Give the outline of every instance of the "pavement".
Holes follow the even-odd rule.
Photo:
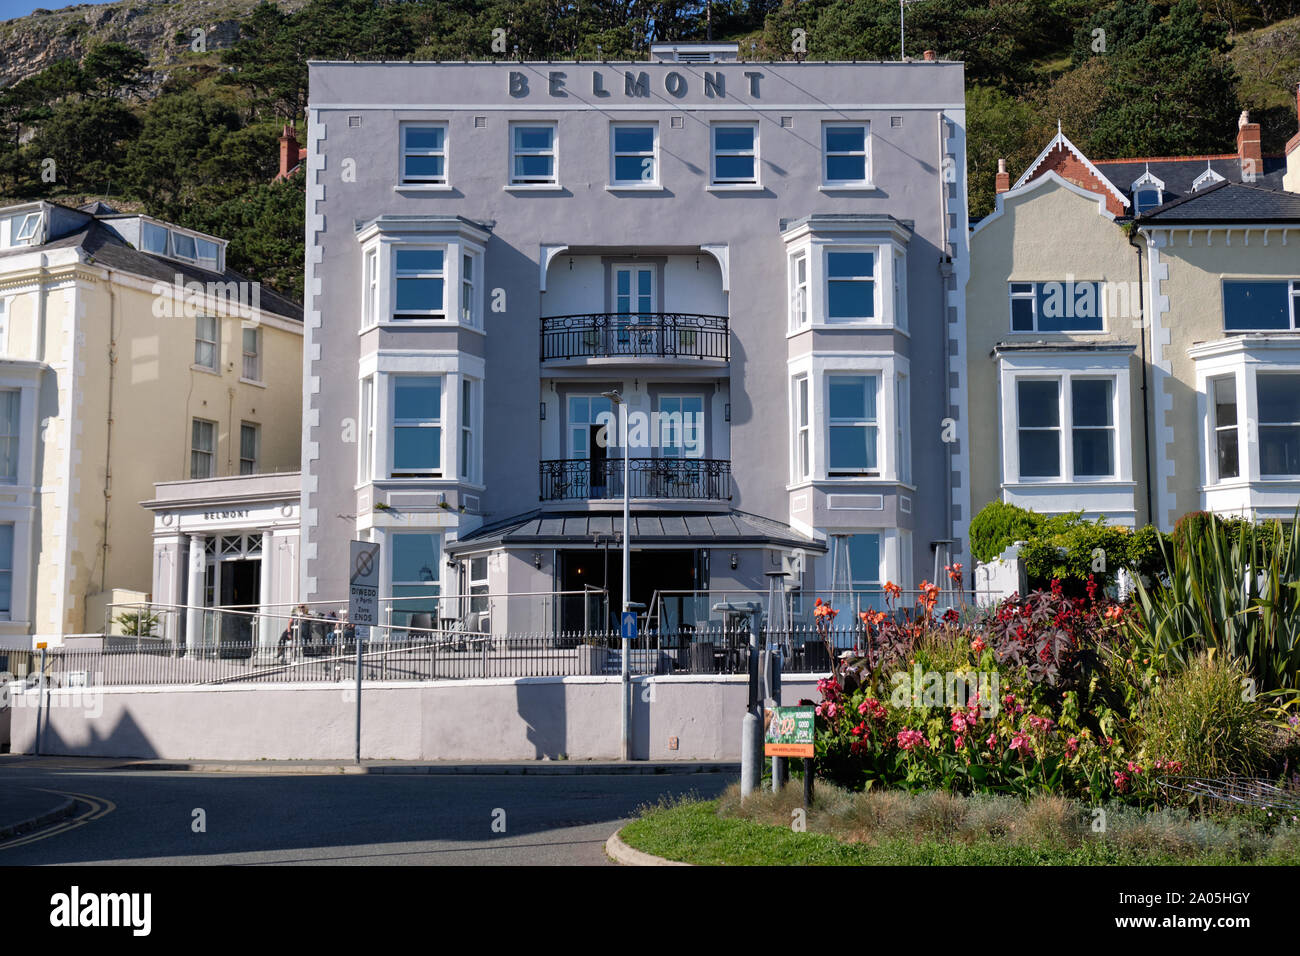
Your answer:
[[[740,762],[547,760],[484,762],[367,760],[358,763],[347,761],[281,760],[235,761],[183,760],[58,756],[0,755],[0,771],[7,767],[17,767],[71,770],[132,770],[158,772],[305,774],[503,775],[593,775],[740,774]]]

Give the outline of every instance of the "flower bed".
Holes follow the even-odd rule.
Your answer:
[[[1160,780],[1186,773],[1183,744],[1177,753],[1159,752],[1151,742],[1172,750],[1171,738],[1142,725],[1143,706],[1166,679],[1162,661],[1138,656],[1131,610],[1102,595],[1096,581],[1089,577],[1083,597],[1068,597],[1057,580],[1049,590],[1011,599],[987,610],[933,614],[938,588],[924,581],[915,608],[896,608],[898,590],[887,584],[888,612],[867,611],[861,615],[861,651],[836,660],[832,676],[820,682],[821,701],[816,703],[818,773],[850,788],[898,787],[913,791],[1059,793],[1094,802],[1117,800],[1140,805],[1167,802],[1181,791],[1161,787]],[[1268,715],[1262,702],[1242,699],[1212,712],[1251,727],[1262,726]],[[1258,752],[1249,765],[1235,766],[1230,752],[1219,761],[1226,772],[1259,771]],[[1236,678],[1230,672],[1206,683],[1221,699]],[[816,619],[828,627],[837,612],[820,604]],[[960,565],[947,571],[960,581]]]

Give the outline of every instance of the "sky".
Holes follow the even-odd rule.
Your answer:
[[[0,20],[5,20],[23,16],[39,8],[54,10],[76,5],[80,3],[91,3],[98,4],[112,1],[110,0],[0,0]]]

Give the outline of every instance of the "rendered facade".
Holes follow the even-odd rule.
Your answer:
[[[224,241],[145,216],[122,214],[98,203],[78,210],[37,201],[0,210],[0,637],[58,643],[66,636],[104,632],[106,606],[114,601],[142,601],[154,589],[152,517],[139,503],[154,496],[154,482],[296,469],[299,451],[301,326],[298,306],[226,269]]]
[[[312,63],[307,142],[308,254],[305,310],[302,600],[312,604],[348,594],[347,539],[380,541],[383,588],[398,621],[476,614],[472,627],[499,631],[578,629],[618,607],[625,456],[632,504],[633,594],[665,627],[699,622],[722,592],[766,592],[772,570],[805,595],[834,586],[868,595],[888,579],[910,587],[962,554],[969,515],[965,430],[964,284],[968,275],[962,66],[955,63],[740,63],[724,44],[701,50],[658,49],[648,63]],[[436,596],[506,594],[518,601],[441,602]],[[582,592],[614,595],[593,609]],[[627,412],[626,439],[612,427]]]
[[[1013,186],[1002,171],[996,210],[973,228],[968,308],[974,508],[998,499],[1046,513],[1079,511],[1130,526],[1151,523],[1166,531],[1189,511],[1290,519],[1300,501],[1300,200],[1293,172],[1300,161],[1300,134],[1289,143],[1286,157],[1263,157],[1259,150],[1259,127],[1242,114],[1235,155],[1091,161],[1059,133]]]

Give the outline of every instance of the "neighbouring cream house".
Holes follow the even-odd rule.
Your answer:
[[[999,170],[995,210],[971,231],[972,269],[967,291],[973,510],[998,499],[1043,513],[1081,512],[1133,527],[1152,522],[1166,531],[1188,510],[1291,516],[1300,493],[1300,321],[1300,197],[1294,194],[1300,135],[1290,142],[1286,158],[1261,156],[1258,125],[1241,115],[1236,154],[1091,161],[1060,131],[1013,185],[1004,167]]]
[[[41,201],[0,209],[0,637],[60,643],[66,635],[102,632],[109,602],[145,599],[153,582],[154,514],[140,503],[156,498],[155,484],[296,471],[300,459],[302,326],[300,306],[225,267],[225,241],[142,215],[124,214],[98,203],[75,209]]]

